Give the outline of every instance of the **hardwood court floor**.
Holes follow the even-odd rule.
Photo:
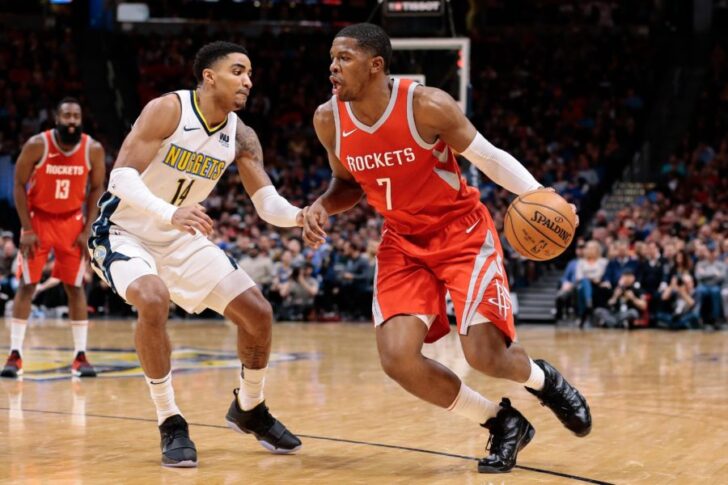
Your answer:
[[[26,374],[22,382],[1,379],[0,432],[3,452],[0,481],[4,483],[291,483],[424,483],[428,484],[549,483],[716,483],[728,481],[728,456],[725,437],[728,430],[728,332],[671,333],[652,331],[582,331],[541,326],[518,328],[521,340],[534,357],[548,358],[588,397],[594,417],[594,430],[588,438],[575,438],[517,384],[482,377],[468,370],[454,334],[428,349],[427,353],[450,367],[470,385],[495,400],[507,394],[538,429],[534,441],[519,455],[519,467],[507,475],[479,475],[473,458],[483,455],[488,432],[408,395],[384,375],[378,364],[373,332],[368,324],[276,324],[272,362],[266,386],[267,401],[275,415],[304,439],[304,448],[295,456],[268,455],[253,439],[225,428],[223,419],[238,379],[234,329],[219,322],[171,323],[169,329],[174,346],[176,399],[188,421],[199,451],[200,465],[197,469],[165,469],[159,466],[159,439],[153,407],[133,353],[132,322],[94,322],[90,332],[90,359],[103,372],[99,378],[80,382],[68,378],[70,330],[54,321],[29,327],[26,342]],[[9,342],[9,324],[0,327],[0,342]]]

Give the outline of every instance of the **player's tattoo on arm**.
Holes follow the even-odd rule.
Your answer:
[[[236,160],[247,159],[262,165],[263,156],[262,148],[258,136],[252,128],[246,125],[244,125],[236,131]]]
[[[258,136],[252,128],[239,122],[236,134],[236,162],[241,179],[246,190],[251,197],[260,187],[271,183],[263,164],[263,151]]]

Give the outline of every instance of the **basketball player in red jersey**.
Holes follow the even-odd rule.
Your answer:
[[[22,227],[18,273],[21,285],[14,299],[11,329],[11,352],[0,375],[4,377],[16,377],[22,374],[22,348],[34,291],[52,249],[55,257],[52,276],[61,280],[67,295],[74,345],[74,358],[71,369],[73,376],[93,377],[97,374],[85,356],[88,321],[86,300],[81,283],[86,270],[85,249],[91,225],[99,211],[96,203],[102,192],[105,175],[104,150],[100,144],[82,131],[82,110],[78,100],[68,97],[59,102],[56,112],[56,128],[32,136],[24,145],[17,161],[14,185],[14,198]],[[85,204],[87,212],[85,218],[82,209]]]
[[[375,274],[373,312],[380,361],[386,373],[413,395],[479,423],[491,432],[490,454],[478,462],[480,473],[508,472],[516,463],[517,453],[532,439],[535,430],[505,397],[498,406],[464,384],[451,370],[421,354],[423,343],[435,341],[450,331],[445,310],[445,292],[449,291],[456,310],[461,343],[469,365],[487,375],[521,382],[575,434],[583,437],[591,431],[591,415],[585,399],[547,361],[532,361],[516,340],[510,296],[499,239],[492,220],[476,189],[469,187],[460,172],[453,152],[461,153],[497,183],[518,195],[541,186],[511,155],[494,147],[478,132],[447,93],[402,79],[394,80],[387,74],[392,51],[389,38],[381,28],[370,24],[358,24],[342,29],[331,46],[333,97],[316,110],[313,126],[327,152],[334,176],[327,191],[305,212],[304,239],[315,248],[326,238],[322,227],[329,216],[353,207],[363,195],[385,218]]]

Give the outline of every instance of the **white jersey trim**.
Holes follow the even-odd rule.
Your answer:
[[[413,102],[414,92],[419,83],[413,81],[408,88],[407,97],[407,117],[410,133],[412,137],[420,147],[428,150],[433,148],[437,144],[438,138],[431,144],[426,142],[420,135],[417,130],[416,123],[414,117]]]
[[[90,136],[86,135],[87,136],[86,140],[85,155],[85,160],[87,169],[90,171],[92,166],[90,156],[90,148],[93,141],[94,141]]]
[[[340,117],[338,106],[338,98],[334,95],[331,99],[333,109],[335,128],[335,153],[336,157],[340,159],[341,134]]]
[[[357,119],[352,110],[349,102],[345,103],[348,114],[355,126],[366,133],[373,134],[386,122],[394,108],[398,95],[400,79],[395,79],[393,83],[392,92],[387,107],[381,117],[371,126],[366,125]]]
[[[46,161],[49,152],[49,148],[45,132],[41,132],[41,139],[42,137],[44,147],[42,156],[39,162],[35,166],[34,171],[42,167]]]
[[[49,137],[52,143],[60,153],[67,157],[69,157],[73,155],[79,150],[82,143],[80,140],[71,151],[67,152],[61,149],[57,143],[53,134],[54,130],[52,129],[49,133]],[[82,135],[83,137],[83,132]]]

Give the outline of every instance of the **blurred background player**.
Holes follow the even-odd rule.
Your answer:
[[[59,279],[63,284],[67,297],[74,343],[73,376],[93,377],[97,374],[85,355],[87,341],[88,319],[86,299],[82,285],[86,268],[85,247],[90,231],[90,227],[98,212],[96,204],[100,196],[105,178],[104,149],[99,143],[83,132],[82,111],[79,101],[66,96],[57,106],[55,117],[56,127],[33,136],[24,145],[17,161],[14,180],[14,198],[22,229],[20,240],[18,275],[21,284],[14,298],[11,327],[11,352],[2,371],[2,377],[16,377],[22,374],[22,348],[34,293],[51,250],[55,259],[51,276]],[[84,204],[87,208],[85,217],[83,211]]]

